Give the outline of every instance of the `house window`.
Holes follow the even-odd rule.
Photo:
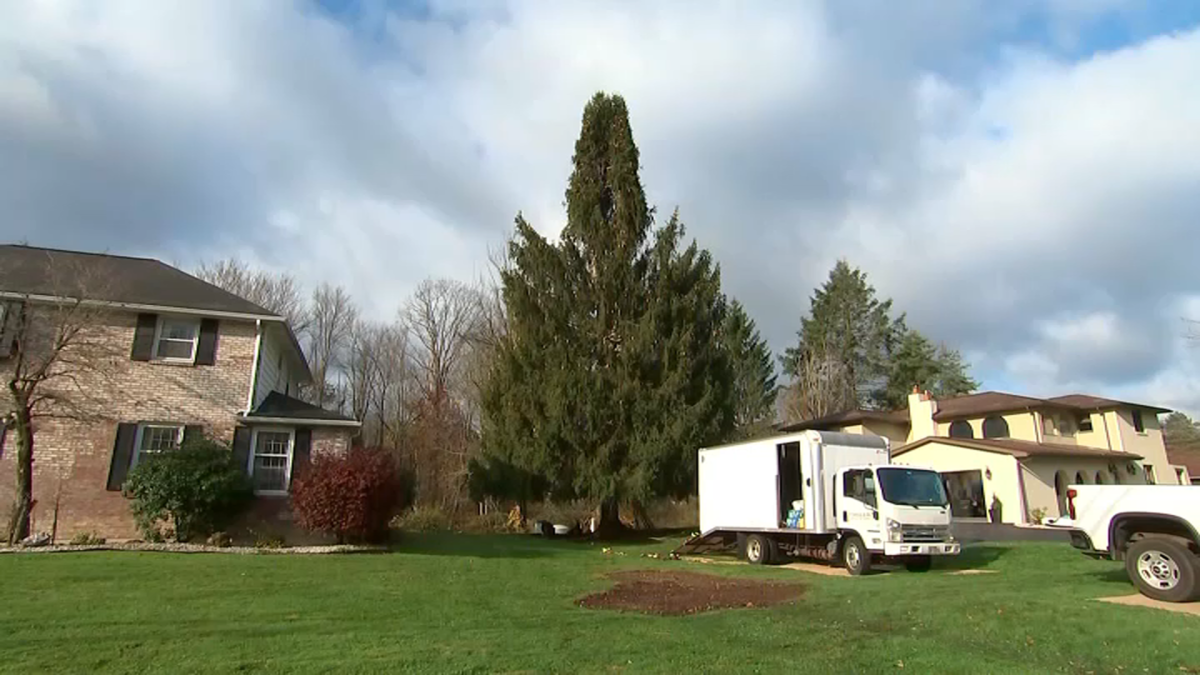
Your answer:
[[[1054,416],[1044,415],[1042,419],[1043,421],[1043,433],[1046,435],[1058,435],[1059,433]]]
[[[1153,466],[1147,464],[1143,466],[1144,477],[1146,484],[1156,484],[1157,482],[1155,472]]]
[[[168,424],[141,424],[138,428],[135,444],[135,455],[131,464],[136,465],[141,459],[158,455],[162,453],[178,449],[182,442],[184,431],[184,425]]]
[[[1087,484],[1086,478],[1082,472],[1076,472],[1075,483],[1082,485]]]
[[[155,348],[155,358],[168,361],[192,362],[195,356],[200,324],[198,320],[161,317],[157,328]]]
[[[1142,416],[1141,410],[1135,409],[1131,411],[1132,423],[1134,428],[1137,433],[1145,433],[1145,428]]]
[[[969,422],[965,420],[957,420],[952,422],[949,428],[949,436],[952,438],[973,439],[974,435],[973,429]]]
[[[1092,432],[1093,430],[1092,420],[1090,414],[1086,415],[1081,415],[1077,421],[1077,427],[1080,432]]]
[[[293,442],[294,438],[293,431],[284,429],[268,430],[255,431],[253,443],[254,452],[250,469],[256,494],[286,494],[289,484]]]
[[[1007,422],[1002,417],[996,416],[990,416],[985,419],[983,425],[983,436],[985,439],[992,438],[1009,438],[1009,428]]]
[[[1102,472],[1098,470],[1095,474],[1095,483],[1098,485],[1102,485],[1106,483],[1105,479]]]

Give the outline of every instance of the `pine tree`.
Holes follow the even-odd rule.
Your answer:
[[[875,394],[874,402],[877,407],[888,409],[898,409],[906,406],[908,393],[914,385],[938,397],[954,396],[969,393],[980,385],[970,377],[959,353],[943,345],[937,347],[917,330],[905,329],[890,359],[886,385]]]
[[[547,241],[519,216],[509,250],[510,267],[500,274],[509,324],[484,390],[484,463],[524,477],[516,490],[539,484],[554,498],[590,498],[601,505],[601,526],[616,526],[619,500],[689,492],[694,484],[696,447],[727,436],[733,420],[729,358],[718,340],[726,312],[716,264],[693,243],[681,249],[684,229],[676,214],[657,232],[638,174],[639,162],[623,98],[598,94],[586,105],[566,196],[567,223],[557,244]]]
[[[764,429],[774,419],[777,394],[776,379],[771,352],[765,340],[761,337],[754,321],[749,316],[739,301],[733,300],[729,305],[723,330],[723,340],[732,365],[734,413],[736,432],[739,437],[748,437]]]
[[[867,274],[840,259],[830,273],[828,280],[813,292],[809,316],[802,317],[797,346],[787,349],[781,361],[786,373],[795,378],[807,354],[820,353],[823,359],[831,359],[838,363],[846,381],[845,386],[854,392],[859,406],[871,403],[874,393],[886,383],[890,356],[903,330],[903,317],[893,320],[890,316],[892,300],[877,300],[874,288],[867,283]]]
[[[1195,422],[1185,414],[1180,412],[1172,412],[1164,419],[1163,428],[1164,439],[1168,444],[1176,447],[1196,445],[1200,445],[1200,424]]]

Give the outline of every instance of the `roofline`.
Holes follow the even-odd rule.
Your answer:
[[[936,436],[928,436],[902,446],[891,452],[893,457],[933,442],[940,442],[959,447],[1015,457],[1019,459],[1037,458],[1038,454],[1018,449],[1002,449],[974,442],[981,439],[965,439]],[[1107,454],[1072,453],[1067,451],[1060,455],[1056,455],[1051,452],[1041,453],[1046,456],[1093,457],[1110,459],[1120,457],[1132,460],[1144,460],[1143,456],[1132,453],[1108,450],[1103,448],[1093,448]],[[982,439],[983,440],[1011,440],[1019,442],[1036,443],[1032,441],[1023,441],[1019,439]],[[1089,448],[1092,446],[1074,446],[1063,444],[1062,448],[1081,447]],[[1056,444],[1035,443],[1042,447],[1050,447]]]
[[[240,423],[256,423],[291,425],[304,424],[314,426],[353,427],[361,427],[362,423],[356,420],[309,418],[301,418],[266,416],[259,416],[240,414],[236,417]]]
[[[188,307],[120,302],[116,301],[82,299],[74,297],[0,291],[0,299],[17,300],[24,300],[54,304],[78,303],[86,306],[111,308],[142,312],[169,313],[234,319],[274,321],[286,323],[286,319],[280,315],[250,313]]]

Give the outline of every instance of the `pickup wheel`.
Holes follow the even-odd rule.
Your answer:
[[[926,572],[932,568],[932,556],[924,555],[922,556],[913,556],[905,560],[905,567],[907,571],[917,573]]]
[[[867,549],[861,537],[852,534],[843,541],[841,549],[841,557],[843,565],[854,576],[859,576],[869,571],[871,567],[871,554]]]
[[[1125,557],[1126,568],[1128,576],[1142,594],[1154,599],[1170,602],[1185,602],[1200,597],[1200,590],[1197,586],[1198,566],[1197,557],[1184,545],[1169,537],[1149,535],[1130,544]]]
[[[757,534],[752,534],[747,537],[745,551],[746,559],[752,564],[761,565],[768,564],[772,564],[777,556],[774,541],[765,535]]]

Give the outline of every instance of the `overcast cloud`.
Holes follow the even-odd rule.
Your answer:
[[[486,270],[488,249],[501,246],[519,209],[546,235],[561,229],[563,193],[583,103],[598,89],[623,93],[628,100],[651,200],[664,215],[678,205],[691,233],[721,261],[726,289],[745,303],[777,351],[790,344],[811,290],[839,257],[861,266],[922,332],[962,349],[986,387],[1041,395],[1081,390],[1200,412],[1200,351],[1187,345],[1185,317],[1200,318],[1200,266],[1195,265],[1200,207],[1200,16],[1171,15],[1140,2],[985,3],[569,2],[296,3],[266,1],[94,2],[61,0],[3,5],[0,16],[0,240],[157,256],[184,266],[233,254],[301,277],[345,284],[374,316],[388,317],[419,280],[430,275],[473,279]]]

